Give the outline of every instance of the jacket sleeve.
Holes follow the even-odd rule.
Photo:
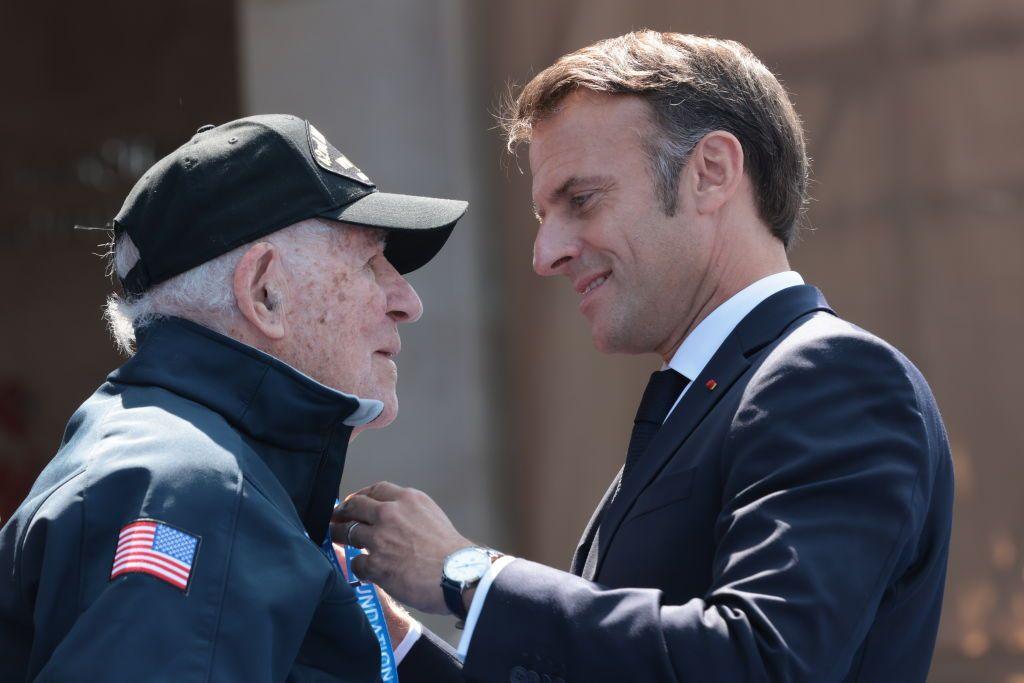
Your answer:
[[[424,626],[422,635],[408,652],[399,667],[400,680],[410,683],[461,683],[466,680],[462,674],[462,664],[452,647],[446,642]]]
[[[713,580],[708,592],[683,604],[665,604],[659,591],[651,589],[608,589],[569,574],[521,560],[506,567],[490,590],[464,664],[467,678],[485,681],[527,680],[535,671],[556,679],[596,681],[777,681],[825,683],[844,679],[888,584],[910,563],[927,504],[930,484],[929,447],[914,380],[898,353],[873,338],[852,336],[776,348],[748,382],[723,447],[723,506],[716,523]]]
[[[40,637],[54,640],[52,654],[37,675],[39,680],[54,681],[284,681],[297,658],[303,637],[325,591],[330,565],[307,562],[311,545],[294,523],[279,512],[234,468],[212,466],[217,454],[208,448],[191,457],[187,452],[155,462],[153,458],[140,458],[134,467],[121,455],[111,455],[109,465],[100,457],[78,504],[57,518],[38,520],[32,555],[38,558],[40,579],[36,604]],[[184,589],[150,573],[132,572],[110,577],[120,529],[138,519],[154,519],[199,540]],[[66,572],[72,559],[79,560],[77,577]],[[66,582],[47,579],[60,573]]]

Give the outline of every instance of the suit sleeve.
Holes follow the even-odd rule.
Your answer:
[[[454,650],[450,645],[424,626],[422,634],[403,659],[399,666],[399,679],[409,683],[462,683],[466,680],[462,674],[462,664]]]
[[[521,560],[509,565],[493,584],[464,663],[468,678],[497,683],[533,671],[568,680],[605,681],[776,681],[825,683],[844,679],[887,586],[909,564],[923,519],[929,476],[929,448],[914,383],[898,353],[874,339],[852,336],[776,348],[750,379],[733,420],[722,456],[724,502],[716,524],[713,581],[707,593],[682,604],[664,604],[660,591],[649,589],[606,589],[581,578]]]

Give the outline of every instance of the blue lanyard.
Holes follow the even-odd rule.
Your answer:
[[[345,567],[341,565],[329,534],[322,544],[321,549],[335,568],[346,580],[356,593],[358,604],[364,612],[379,643],[381,655],[381,680],[385,683],[398,683],[399,679],[395,657],[379,597],[375,586],[369,582],[364,583],[355,574],[351,566],[352,559],[362,554],[362,550],[345,545],[339,545],[345,551]]]

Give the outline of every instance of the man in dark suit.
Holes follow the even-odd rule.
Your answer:
[[[786,257],[805,201],[807,162],[799,120],[777,79],[746,49],[733,42],[643,31],[603,42],[562,58],[526,85],[509,117],[509,142],[528,141],[538,219],[533,265],[540,275],[564,275],[571,280],[600,351],[659,354],[663,362],[640,402],[624,465],[589,523],[567,573],[472,545],[423,493],[382,482],[351,497],[335,517],[335,537],[369,550],[355,571],[378,582],[397,599],[427,611],[455,613],[467,622],[457,656],[427,632],[412,648],[400,670],[403,680],[558,681],[925,681],[937,632],[949,544],[953,483],[949,446],[933,396],[918,370],[891,345],[837,317],[820,293],[791,271]]]

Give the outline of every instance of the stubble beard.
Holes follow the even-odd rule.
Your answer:
[[[653,311],[641,300],[612,302],[607,313],[605,325],[596,320],[593,327],[592,336],[596,348],[603,353],[643,354],[653,352],[657,343],[657,319]]]

